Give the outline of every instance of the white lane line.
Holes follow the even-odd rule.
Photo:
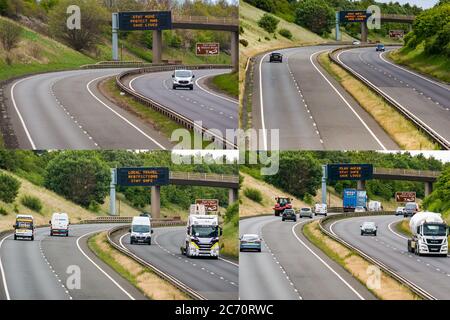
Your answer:
[[[139,78],[146,76],[148,74],[145,74],[138,76],[134,78],[129,82],[129,86],[132,91],[136,92],[136,91],[132,85],[134,81],[138,79]]]
[[[123,238],[129,234],[131,233],[128,232],[126,233],[119,238],[119,243],[123,249],[127,250],[128,252],[129,250],[129,249],[125,247],[122,241],[123,241]]]
[[[264,112],[263,101],[262,80],[262,63],[266,57],[269,53],[267,53],[260,59],[259,66],[259,86],[260,104],[261,124],[263,132],[263,150],[266,151],[267,149],[267,134],[265,126]]]
[[[398,221],[396,220],[388,224],[388,228],[392,233],[401,238],[405,240],[409,240],[408,238],[396,232],[392,229],[392,224],[400,221],[399,219]]]
[[[402,70],[407,72],[420,78],[427,81],[444,89],[448,91],[450,91],[450,89],[446,87],[442,84],[438,82],[432,80],[428,78],[416,73],[409,70],[393,63],[384,58],[383,55],[388,53],[390,50],[387,52],[380,52],[379,55],[380,59],[386,63],[391,65]]]
[[[446,142],[446,144],[450,144],[450,142],[439,134],[429,126],[426,124],[419,118],[409,110],[402,105],[400,103],[390,96],[384,91],[379,88],[381,87],[376,86],[371,82],[353,69],[350,66],[346,65],[354,74],[356,74],[370,84],[375,87],[376,87],[384,94],[397,104],[403,109],[405,113],[409,114],[412,117],[417,121],[419,122],[430,131],[432,132],[442,140]],[[341,51],[337,56],[338,61],[344,64],[340,59],[340,55],[345,51]]]
[[[238,100],[222,96],[213,92],[202,87],[199,83],[200,80],[206,77],[219,75],[224,73],[217,73],[213,74],[209,74],[199,77],[195,82],[195,83],[198,87],[198,88],[207,93],[216,97],[223,99],[232,103],[236,104],[239,102]]]
[[[300,243],[301,244],[312,254],[326,267],[334,274],[361,300],[366,300],[344,279],[328,264],[310,248],[299,238],[295,231],[295,227],[305,222],[303,221],[304,222],[299,222],[294,225],[291,230],[293,234]]]
[[[9,292],[5,274],[4,269],[1,258],[1,253],[0,256],[0,271],[2,278],[3,287],[5,292],[6,298],[6,300],[11,300]],[[0,251],[3,244],[4,240],[12,236],[13,235],[9,235],[9,236],[3,238],[0,242]]]
[[[383,150],[387,150],[387,149],[378,138],[364,121],[348,102],[341,94],[338,90],[327,78],[319,69],[314,63],[313,60],[313,56],[319,54],[323,52],[329,51],[329,49],[328,49],[313,53],[310,56],[310,61],[313,66],[326,81],[333,89],[344,102],[360,121],[370,134],[380,146]],[[339,54],[338,56],[338,61],[339,59]]]
[[[80,239],[91,234],[97,233],[100,231],[94,231],[85,234],[79,237],[76,242],[78,249],[86,258],[87,259],[100,271],[111,281],[124,293],[132,300],[135,300],[135,298],[122,287],[105,271],[90,258],[81,248],[79,244]]]
[[[113,74],[110,75],[102,76],[94,79],[89,82],[86,86],[86,88],[91,95],[100,103],[107,108],[116,115],[136,130],[163,150],[167,149],[150,136],[144,132],[142,130],[132,123],[127,119],[105,103],[94,94],[90,89],[90,84],[100,79],[112,76]]]
[[[226,259],[219,257],[219,260],[221,260],[228,263],[233,265],[237,267],[239,267],[239,266],[238,264]]]
[[[28,80],[31,78],[25,78],[14,83],[11,88],[11,99],[14,107],[26,134],[27,137],[32,147],[32,149],[36,149],[36,146],[31,136],[20,112],[17,106],[14,96],[14,90],[17,84],[18,84],[26,80]]]

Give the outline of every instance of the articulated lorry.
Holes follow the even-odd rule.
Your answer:
[[[344,212],[352,212],[354,211],[356,207],[363,207],[367,210],[367,194],[365,190],[348,189],[344,189],[343,192],[343,208]]]
[[[222,232],[219,226],[219,220],[218,215],[208,214],[206,212],[205,206],[201,204],[193,204],[190,208],[190,212],[187,223],[185,240],[181,248],[181,253],[186,255],[188,257],[211,257],[218,258],[220,249],[219,238]]]
[[[448,234],[448,227],[442,218],[440,214],[432,212],[419,212],[410,218],[409,226],[412,236],[407,242],[408,252],[414,253],[417,255],[427,254],[432,255],[447,256],[448,252],[448,242],[447,238]]]

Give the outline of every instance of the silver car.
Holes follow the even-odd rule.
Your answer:
[[[304,207],[299,210],[299,218],[306,217],[313,218],[313,213],[311,208],[307,207]]]
[[[376,226],[375,222],[364,222],[360,227],[361,236],[368,234],[370,234],[376,236],[377,234],[377,224]]]

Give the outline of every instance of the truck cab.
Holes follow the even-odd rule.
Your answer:
[[[419,212],[412,217],[409,224],[412,235],[411,239],[408,239],[408,252],[414,253],[417,255],[437,255],[446,257],[448,253],[448,227],[442,218],[440,214],[432,212]]]
[[[14,225],[13,224],[14,232],[14,240],[21,239],[29,239],[32,241],[34,241],[35,232],[35,228],[34,219],[32,215],[20,215],[20,214],[16,216],[16,221]]]
[[[219,226],[218,215],[207,215],[204,205],[196,204],[191,206],[190,213],[187,224],[185,240],[181,248],[181,253],[186,255],[188,257],[212,257],[217,259],[219,256],[220,247],[219,242],[219,238],[222,232]]]

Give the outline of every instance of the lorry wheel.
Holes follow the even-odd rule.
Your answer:
[[[284,217],[283,219],[282,217],[282,221],[285,221]]]
[[[176,88],[176,85],[174,85],[172,86],[173,90],[176,90],[177,86]]]
[[[53,232],[51,230],[50,232],[50,236],[53,236]]]
[[[31,239],[31,241],[34,241],[34,236],[32,236]]]
[[[190,87],[190,90],[193,90],[194,89],[192,84]]]
[[[14,236],[14,240],[17,240],[17,236],[15,234]]]
[[[148,245],[151,245],[151,238],[148,242]]]
[[[189,248],[188,243],[186,243],[185,249],[185,253],[186,257],[190,257]]]

